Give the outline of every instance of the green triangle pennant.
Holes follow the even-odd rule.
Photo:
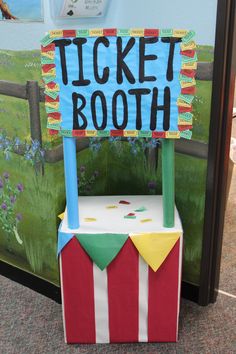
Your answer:
[[[76,236],[79,241],[81,245],[97,266],[102,270],[106,268],[117,255],[129,236],[128,234],[114,234],[107,233],[103,234],[77,234]]]

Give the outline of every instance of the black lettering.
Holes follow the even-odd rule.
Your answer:
[[[128,121],[128,107],[127,98],[125,92],[122,90],[117,90],[114,94],[112,100],[112,114],[113,124],[116,129],[120,129],[123,130],[126,128]],[[123,104],[123,119],[122,124],[118,124],[117,109],[117,100],[119,96],[122,98]]]
[[[141,103],[141,99],[142,95],[146,95],[150,93],[152,91],[149,89],[131,89],[127,92],[131,95],[135,95],[136,101],[136,130],[141,130],[142,126],[142,114]]]
[[[94,44],[93,53],[93,58],[94,74],[95,80],[100,84],[104,84],[108,81],[109,77],[109,69],[108,67],[104,67],[102,76],[100,78],[98,71],[98,48],[99,44],[103,44],[105,47],[109,47],[109,40],[105,37],[98,37],[95,42]]]
[[[58,40],[54,40],[55,46],[58,47],[59,47],[60,57],[61,66],[62,76],[62,80],[64,85],[67,85],[68,83],[68,78],[66,61],[65,48],[65,47],[70,45],[71,44],[71,40],[69,39],[62,39]]]
[[[122,39],[121,37],[117,37],[117,82],[118,84],[122,84],[123,82],[123,73],[122,75],[123,71],[128,81],[132,84],[136,83],[135,82],[135,79],[133,75],[127,65],[124,61],[125,58],[134,45],[135,43],[135,38],[131,37],[128,41],[123,51],[122,48]]]
[[[150,130],[154,131],[155,129],[156,131],[157,121],[157,111],[161,109],[164,113],[163,114],[163,129],[164,131],[168,131],[170,127],[170,89],[169,87],[165,87],[164,92],[164,105],[158,105],[158,88],[154,87],[153,90],[152,102],[151,107],[150,127]]]
[[[86,86],[90,84],[90,80],[88,80],[84,79],[83,68],[83,51],[82,47],[87,41],[87,39],[85,38],[75,38],[74,37],[73,42],[77,47],[78,59],[79,78],[79,80],[76,80],[72,81],[72,85],[77,86]]]
[[[174,56],[175,46],[176,43],[181,41],[181,38],[168,37],[164,37],[163,39],[162,37],[162,42],[171,44],[170,45],[169,48],[169,52],[167,68],[166,77],[168,81],[172,81],[173,79],[173,60]]]
[[[97,90],[92,94],[91,101],[91,106],[92,118],[94,126],[96,130],[103,130],[106,128],[107,122],[107,110],[106,99],[104,93],[101,91]],[[101,101],[102,107],[102,122],[100,126],[98,125],[97,120],[96,105],[96,101],[97,97],[99,97]]]
[[[80,94],[76,93],[73,93],[72,95],[73,109],[73,129],[76,130],[82,130],[86,129],[87,125],[87,120],[85,116],[82,112],[82,111],[86,105],[86,100],[84,96]],[[80,126],[78,116],[79,116],[82,118],[83,122],[82,126],[81,124]],[[79,108],[78,105],[78,99],[82,100],[81,101],[81,104]]]
[[[157,42],[158,42],[158,37],[142,37],[140,38],[139,53],[139,79],[140,83],[142,83],[146,81],[155,81],[157,77],[153,76],[145,76],[145,61],[155,60],[158,58],[157,55],[145,55],[145,48],[146,44],[153,44]]]

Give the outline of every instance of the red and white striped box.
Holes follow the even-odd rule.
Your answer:
[[[132,240],[129,236],[118,254],[104,270],[99,269],[86,252],[76,237],[76,233],[69,235],[67,241],[60,254],[61,292],[62,290],[63,315],[65,339],[66,343],[110,343],[133,342],[176,342],[178,337],[178,325],[181,277],[182,255],[182,229],[178,214],[176,211],[175,219],[180,236],[157,271],[153,271],[140,254]],[[168,232],[167,228],[161,232]],[[80,197],[80,206],[82,210],[81,201]],[[82,211],[82,220],[84,215]],[[83,225],[81,226],[84,233]]]

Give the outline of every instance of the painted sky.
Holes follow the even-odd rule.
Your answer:
[[[109,0],[109,6],[107,14],[104,18],[94,19],[69,19],[57,21],[53,18],[53,12],[50,8],[50,0],[41,0],[44,4],[44,22],[36,22],[22,23],[15,21],[0,21],[0,49],[26,50],[40,48],[40,40],[48,30],[58,28],[97,28],[101,27],[106,28],[139,28],[181,28],[192,29],[196,31],[195,41],[200,44],[214,45],[215,37],[215,31],[217,0],[117,0]],[[40,7],[40,0],[5,0],[10,4],[27,7],[24,5],[28,3],[28,9],[25,13],[29,16],[30,11],[36,12]],[[54,9],[60,11],[62,5],[64,0],[54,0]]]
[[[11,13],[15,16],[20,19],[26,19],[30,20],[31,19],[38,20],[42,19],[42,1],[40,0],[5,0],[5,1],[10,9]]]

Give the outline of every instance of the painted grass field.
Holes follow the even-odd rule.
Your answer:
[[[0,178],[4,180],[3,174],[7,172],[9,184],[13,186],[23,185],[23,190],[18,196],[13,208],[12,215],[21,215],[21,219],[17,223],[17,229],[23,244],[19,243],[13,233],[10,234],[3,230],[3,223],[0,218],[0,259],[32,272],[58,285],[58,270],[56,252],[57,229],[59,222],[57,215],[62,212],[65,204],[63,168],[63,163],[45,164],[45,174],[36,174],[31,161],[12,153],[6,157],[0,143]],[[101,194],[134,194],[161,193],[160,167],[162,163],[158,158],[158,174],[149,166],[144,154],[139,145],[135,149],[127,143],[118,141],[112,144],[107,142],[102,143],[100,148],[96,145],[78,154],[79,175],[82,183],[80,194],[103,195]],[[198,284],[201,253],[202,229],[205,195],[206,161],[177,154],[176,159],[176,201],[183,223],[185,234],[184,279]],[[0,51],[0,80],[8,80],[24,84],[28,80],[40,80],[40,57],[38,51],[22,52]],[[4,130],[10,139],[18,138],[22,141],[26,140],[30,143],[28,108],[26,101],[0,95],[0,135]],[[211,90],[211,82],[197,81],[197,95],[194,105],[195,117],[193,133],[193,139],[207,142],[209,125]],[[53,140],[46,132],[46,115],[42,104],[41,111],[41,120],[43,131],[43,143],[45,148],[58,143],[59,139]],[[207,61],[212,60],[213,48],[201,46],[199,50],[199,59]],[[149,183],[153,181],[151,189]]]

